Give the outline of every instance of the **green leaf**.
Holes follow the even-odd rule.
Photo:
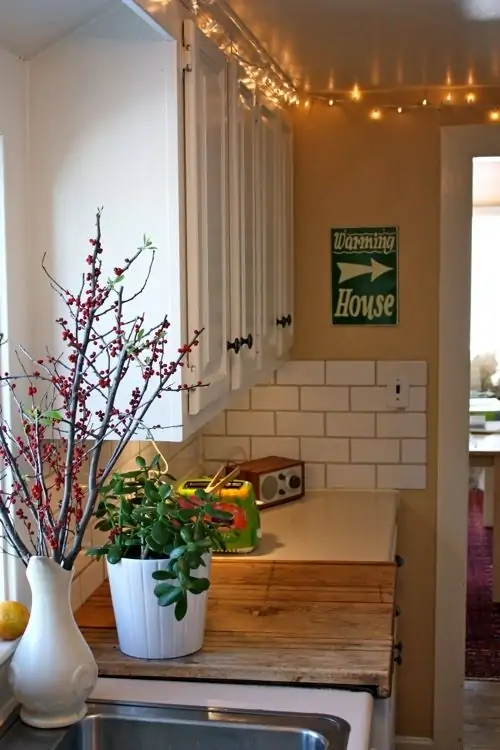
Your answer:
[[[193,537],[192,531],[190,527],[189,526],[185,526],[180,529],[180,535],[183,541],[187,543],[192,543]]]
[[[61,414],[58,410],[49,410],[42,413],[42,417],[50,421],[58,422],[62,420],[63,418]]]
[[[151,535],[155,542],[160,545],[166,545],[169,541],[171,537],[171,533],[167,526],[161,521],[157,521],[154,525],[151,530]]]
[[[135,461],[138,466],[142,468],[146,468],[147,464],[144,458],[140,455],[138,455],[137,457],[136,455]]]
[[[188,603],[187,598],[187,594],[181,590],[181,594],[178,599],[175,608],[175,612],[174,612],[176,620],[179,621],[183,620],[186,615]]]
[[[112,522],[109,519],[105,518],[96,524],[95,523],[95,528],[100,531],[106,532],[112,530],[113,526]]]
[[[158,491],[155,485],[151,480],[146,480],[144,487],[144,491],[147,498],[152,501],[156,503],[160,500],[160,496]]]
[[[122,550],[119,545],[115,544],[110,546],[107,552],[107,559],[110,564],[116,564],[121,561],[122,555]]]
[[[170,553],[170,560],[173,561],[177,560],[179,558],[187,552],[187,547],[186,545],[182,545],[177,547]]]
[[[200,594],[208,590],[210,586],[210,581],[206,578],[192,578],[189,582],[188,588],[190,592],[196,595]]]
[[[163,501],[167,499],[172,495],[173,489],[172,485],[165,483],[160,486],[160,487],[158,491],[161,499]]]
[[[160,583],[155,587],[154,592],[158,599],[158,606],[165,607],[179,601],[183,594],[182,588],[163,583]]]
[[[165,570],[157,570],[152,573],[152,576],[154,580],[164,581],[167,580],[171,580],[175,578],[175,574],[169,571]]]

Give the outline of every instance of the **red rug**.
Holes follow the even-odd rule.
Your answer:
[[[482,513],[483,495],[481,491],[471,490],[469,496],[467,602],[466,677],[470,679],[500,679],[500,604],[494,604],[492,600],[492,531],[483,527]]]

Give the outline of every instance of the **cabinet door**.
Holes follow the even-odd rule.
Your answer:
[[[279,203],[277,191],[279,160],[278,154],[279,132],[279,121],[275,111],[261,104],[259,108],[258,129],[258,179],[257,186],[258,228],[261,244],[261,299],[262,321],[262,357],[264,366],[276,359],[278,352],[279,327],[277,323],[279,299],[278,269],[279,265],[279,224],[277,217]]]
[[[230,135],[230,218],[231,234],[230,264],[231,274],[231,338],[240,342],[239,354],[231,353],[231,371],[232,387],[237,390],[254,383],[261,347],[260,324],[258,309],[258,288],[257,283],[259,246],[256,225],[256,113],[253,94],[238,81],[238,67],[235,63],[230,70],[230,117],[229,121]]]
[[[279,244],[278,278],[279,288],[279,301],[278,318],[281,322],[278,337],[278,356],[282,356],[291,349],[293,342],[293,327],[294,317],[293,313],[294,255],[293,224],[294,219],[293,208],[293,134],[291,125],[283,119],[280,124],[279,155],[279,167],[277,191],[277,199],[279,203],[278,220]]]
[[[187,322],[189,333],[196,329],[204,329],[199,345],[189,358],[193,379],[210,385],[189,393],[189,412],[195,415],[208,405],[224,396],[230,389],[229,359],[227,346],[229,330],[229,234],[228,207],[228,138],[227,63],[225,55],[197,29],[193,22],[187,21],[184,26],[186,57],[186,67],[184,73],[186,162]]]

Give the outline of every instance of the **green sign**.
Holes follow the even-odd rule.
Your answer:
[[[397,325],[399,313],[398,306],[398,227],[365,227],[361,228],[331,228],[332,270],[332,322],[336,325]]]

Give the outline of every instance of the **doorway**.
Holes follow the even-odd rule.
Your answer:
[[[458,750],[462,746],[463,696],[466,633],[465,624],[467,572],[467,537],[469,474],[469,439],[470,337],[470,313],[473,158],[478,157],[500,157],[500,127],[488,126],[443,127],[441,135],[441,243],[439,305],[439,373],[437,514],[434,727],[434,750]]]

